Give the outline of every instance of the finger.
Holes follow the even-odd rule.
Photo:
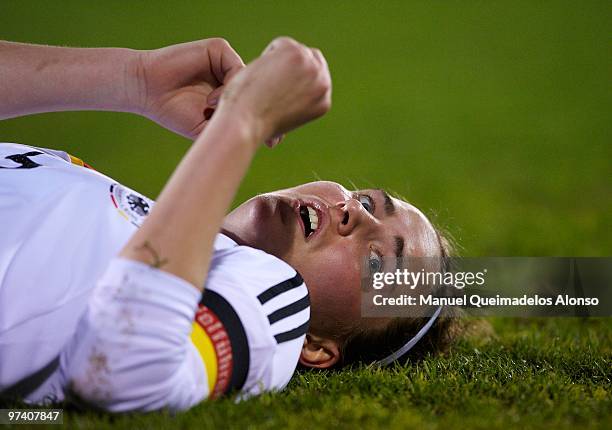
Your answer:
[[[207,105],[211,107],[216,107],[223,92],[225,88],[225,85],[221,85],[209,93],[207,97]]]
[[[300,44],[298,42],[291,38],[286,36],[280,36],[282,37],[278,37],[273,40],[268,45],[264,50],[261,55],[265,55],[278,48],[279,48],[284,45],[296,44]]]
[[[285,136],[283,133],[282,135],[273,137],[265,141],[266,146],[272,148],[279,144],[284,138]]]
[[[326,68],[328,68],[327,62],[325,58],[320,50],[316,48],[310,48],[310,50],[313,56],[317,62]]]
[[[276,40],[273,40],[271,43],[266,46],[261,55],[263,56],[273,51],[276,47]]]
[[[227,84],[228,80],[245,66],[245,65],[241,58],[229,44],[228,42],[222,39],[214,39],[210,43],[209,50],[211,65],[210,63],[211,70],[219,83],[223,84]]]
[[[236,74],[243,70],[246,66],[242,66],[233,68],[234,69],[229,70],[226,74],[223,82],[224,86],[228,86],[227,85],[232,79]]]
[[[315,102],[316,108],[316,117],[320,117],[324,115],[331,109],[332,101],[332,90],[331,85],[326,92]]]

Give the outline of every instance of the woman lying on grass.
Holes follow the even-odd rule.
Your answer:
[[[370,271],[382,270],[383,256],[429,256],[447,258],[447,244],[419,209],[380,190],[350,191],[333,182],[315,182],[255,197],[225,215],[261,141],[274,147],[285,133],[327,113],[331,103],[331,80],[323,54],[288,38],[278,38],[248,67],[224,40],[212,39],[143,52],[124,49],[74,49],[0,43],[0,119],[39,112],[81,109],[115,110],[139,113],[195,141],[164,188],[156,203],[100,174],[67,153],[14,144],[0,144],[0,327],[0,390],[5,398],[21,397],[33,403],[75,400],[108,411],[180,410],[233,391],[245,396],[285,387],[298,364],[312,368],[331,368],[359,362],[386,364],[412,355],[443,348],[452,336],[452,319],[437,315],[422,319],[364,319],[360,313],[360,266],[366,257]]]

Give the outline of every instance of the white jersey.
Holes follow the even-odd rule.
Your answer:
[[[73,399],[112,411],[154,410],[161,408],[184,410],[204,399],[235,391],[242,396],[284,388],[295,370],[309,321],[309,301],[307,289],[298,273],[283,261],[258,249],[239,245],[225,235],[218,235],[203,295],[183,279],[143,264],[114,257],[148,214],[154,202],[88,167],[66,153],[14,144],[0,144],[0,392],[27,387],[26,400],[33,403]]]

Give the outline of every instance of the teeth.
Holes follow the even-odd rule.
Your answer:
[[[317,229],[318,225],[318,217],[316,211],[310,207],[307,207],[308,211],[310,223],[310,226],[313,231]]]

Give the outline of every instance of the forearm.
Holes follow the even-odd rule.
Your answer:
[[[137,111],[139,89],[138,84],[138,51],[120,48],[66,48],[24,44],[0,41],[0,120],[35,113],[72,110],[92,110]]]
[[[148,218],[129,241],[120,254],[124,257],[159,267],[163,270],[186,280],[201,290],[207,273],[216,234],[255,153],[259,137],[247,122],[221,109],[215,114],[215,118],[204,133],[198,138],[177,168],[160,195]]]

